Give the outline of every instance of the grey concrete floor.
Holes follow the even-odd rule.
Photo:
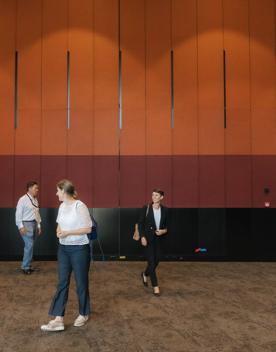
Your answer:
[[[40,325],[50,320],[47,313],[57,283],[56,262],[39,262],[34,264],[40,268],[40,272],[35,272],[30,276],[23,276],[19,270],[20,262],[0,262],[0,352],[49,352],[62,351],[137,352],[159,351],[186,352],[253,352],[276,351],[276,263],[215,263],[165,262],[161,263],[158,269],[162,297],[154,297],[150,288],[143,288],[140,279],[140,274],[145,264],[141,262],[94,262],[90,274],[90,285],[93,313],[87,325],[76,329],[72,324],[78,312],[73,276],[65,319],[66,331],[58,333],[46,333],[40,331]]]

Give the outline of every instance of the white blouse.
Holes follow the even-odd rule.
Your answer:
[[[76,200],[69,204],[64,202],[60,205],[57,218],[57,222],[62,230],[68,231],[73,230],[77,230],[81,228],[87,228],[92,227],[92,222],[89,211],[86,205],[82,202],[80,200]],[[59,239],[60,244],[65,245],[84,245],[89,243],[89,240],[86,234],[81,235],[70,235]]]
[[[157,209],[153,208],[154,217],[156,226],[156,229],[159,230],[160,228],[161,212],[161,207],[160,207]]]

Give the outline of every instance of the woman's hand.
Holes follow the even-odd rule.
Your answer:
[[[57,237],[59,238],[63,238],[69,235],[69,232],[64,230],[58,229],[57,232]]]
[[[155,232],[157,236],[161,236],[167,233],[167,230],[166,229],[162,229],[160,230],[156,230]]]
[[[133,238],[135,241],[139,241],[140,237],[139,232],[137,231],[135,231],[133,237]]]
[[[141,243],[143,246],[147,246],[147,241],[145,237],[141,237]]]

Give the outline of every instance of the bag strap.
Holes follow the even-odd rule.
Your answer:
[[[35,204],[27,192],[26,194],[29,199],[31,203],[35,208],[39,208],[39,206]]]
[[[148,203],[146,213],[146,217],[147,217],[149,210],[149,205]]]

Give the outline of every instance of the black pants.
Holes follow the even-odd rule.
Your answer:
[[[145,248],[145,253],[147,261],[147,266],[145,272],[144,271],[145,276],[149,276],[151,281],[152,286],[154,287],[158,286],[158,281],[156,273],[156,269],[159,263],[161,250],[160,249],[160,243],[159,239],[155,238],[153,239],[155,240],[150,241]]]

